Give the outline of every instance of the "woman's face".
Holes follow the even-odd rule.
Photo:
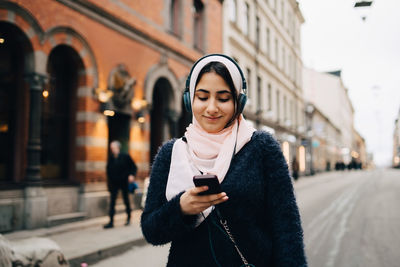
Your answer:
[[[209,72],[203,74],[195,89],[193,104],[193,113],[195,118],[203,129],[209,133],[216,133],[224,129],[228,122],[230,121],[234,114],[234,100],[229,87],[223,78],[214,72]]]

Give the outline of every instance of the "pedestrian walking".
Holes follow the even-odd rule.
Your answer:
[[[134,181],[137,170],[137,166],[129,155],[121,152],[121,143],[118,141],[112,141],[110,144],[110,154],[108,158],[106,170],[107,174],[108,189],[110,193],[110,199],[109,216],[110,220],[108,224],[104,225],[104,229],[111,228],[114,226],[115,205],[117,196],[119,191],[121,191],[126,210],[127,218],[125,225],[129,225],[131,218],[131,210],[129,196],[129,183],[133,183]]]
[[[292,176],[294,180],[297,180],[299,175],[299,164],[295,155],[292,160]]]
[[[212,54],[199,59],[192,68],[186,83],[184,95],[184,103],[187,109],[193,111],[192,123],[188,126],[182,138],[172,140],[163,145],[156,156],[151,171],[146,203],[141,219],[141,225],[144,236],[149,243],[156,245],[171,243],[167,266],[291,266],[306,266],[300,217],[287,164],[277,141],[269,134],[263,131],[257,131],[246,122],[242,114],[246,99],[246,81],[241,69],[233,59],[224,55]],[[199,177],[198,181],[205,177],[204,181],[215,181],[213,177],[217,177],[219,183],[194,187],[193,176]],[[222,192],[207,194],[209,188],[218,190],[219,185]]]

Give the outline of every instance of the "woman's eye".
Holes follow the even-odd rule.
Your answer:
[[[198,99],[202,101],[206,101],[207,99],[207,97],[198,97]]]
[[[223,102],[227,102],[231,99],[229,98],[220,98],[219,101]]]

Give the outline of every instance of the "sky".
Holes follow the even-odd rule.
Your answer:
[[[400,0],[374,0],[371,8],[354,8],[355,0],[299,0],[300,6],[305,22],[302,26],[301,33],[302,58],[304,65],[317,71],[328,71],[341,69],[343,82],[347,89],[355,111],[354,118],[354,124],[357,131],[365,138],[368,152],[373,153],[375,163],[379,166],[388,166],[392,163],[394,123],[400,108]],[[366,16],[366,20],[362,21],[362,16]]]

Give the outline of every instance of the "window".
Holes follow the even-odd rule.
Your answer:
[[[259,76],[257,76],[257,97],[256,95],[257,101],[257,112],[261,112],[262,109],[261,104],[262,97],[261,94],[261,83],[262,85],[261,77]]]
[[[283,96],[283,110],[284,108],[283,113],[285,123],[287,119],[288,119],[287,116],[287,100],[286,96]]]
[[[268,84],[268,93],[267,91],[268,95],[268,111],[271,111],[272,109],[272,91],[271,84]]]
[[[270,43],[270,31],[268,27],[266,29],[266,52],[269,57]]]
[[[283,25],[284,23],[284,13],[285,15],[284,8],[284,3],[282,0],[281,5],[281,7],[280,14],[281,12],[280,17]]]
[[[237,0],[232,0],[230,1],[229,10],[229,17],[232,22],[237,22]]]
[[[194,0],[193,5],[194,3],[194,8],[195,12],[194,17],[194,47],[201,51],[204,51],[204,5],[201,0]]]
[[[259,49],[260,45],[260,21],[259,17],[256,17],[256,48]]]
[[[277,111],[276,109],[277,113],[277,120],[279,123],[280,119],[280,95],[279,90],[277,90],[276,95],[276,100],[277,106],[276,104]]]
[[[247,80],[246,78],[247,84],[247,95],[249,99],[251,95],[251,70],[248,68],[246,69],[247,73]]]
[[[286,71],[285,64],[286,64],[285,59],[286,55],[285,54],[285,50],[283,45],[282,47],[282,55],[281,53],[282,59],[281,61],[282,65],[282,71],[284,72]]]
[[[294,102],[292,99],[290,106],[290,110],[291,108],[290,113],[290,118],[289,118],[291,121],[293,126],[295,114],[294,113]]]
[[[180,13],[180,0],[171,0],[170,9],[170,29],[173,35],[180,36],[181,32]]]
[[[244,33],[247,35],[249,35],[250,31],[250,8],[248,3],[245,3],[245,14],[244,29]]]
[[[275,61],[277,65],[278,67],[279,65],[279,50],[278,39],[275,38]]]
[[[295,20],[292,16],[291,21],[291,32],[292,40],[295,41]]]

